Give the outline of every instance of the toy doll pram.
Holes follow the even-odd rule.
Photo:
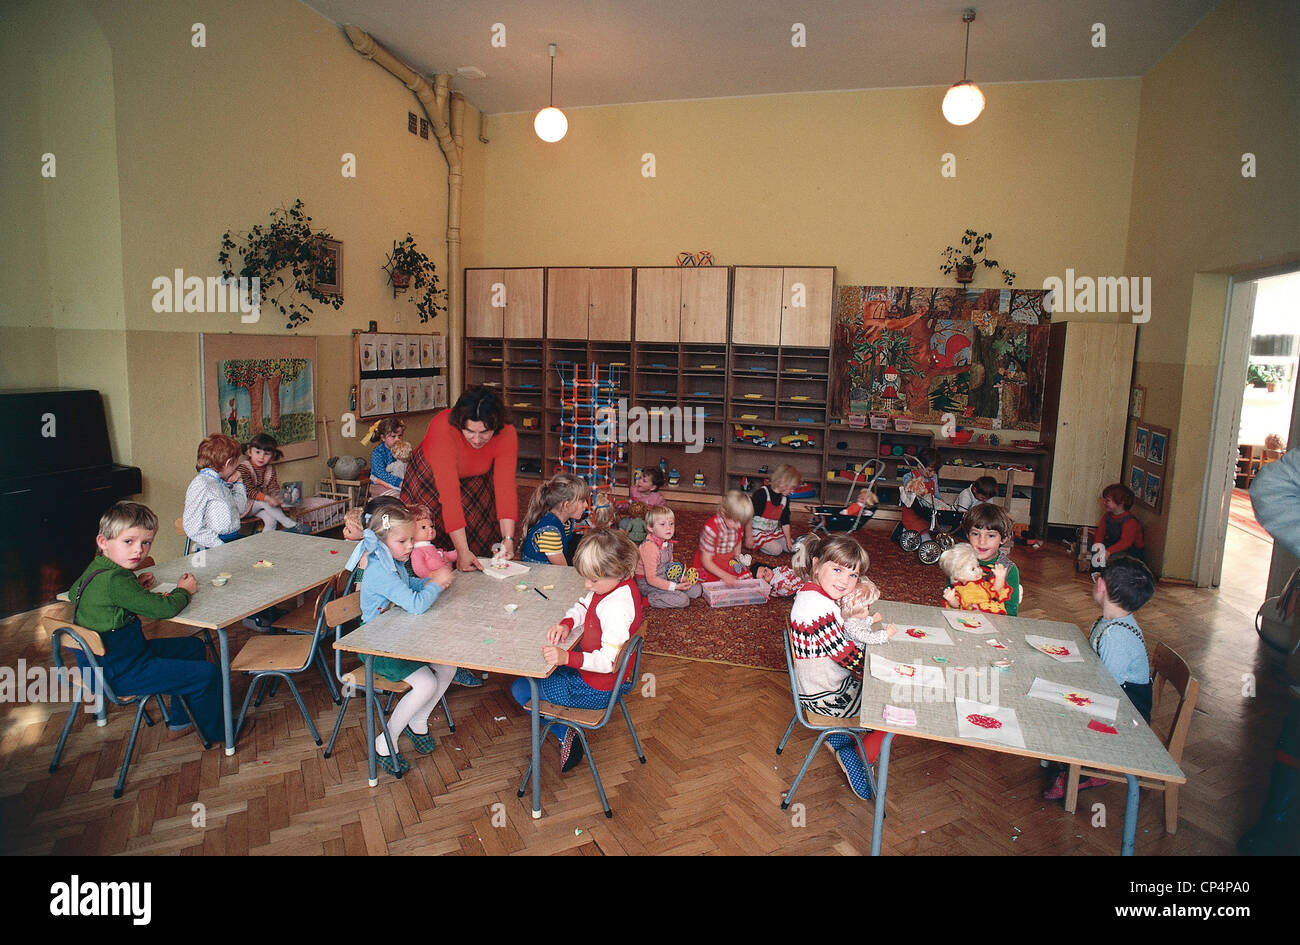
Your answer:
[[[913,500],[912,510],[923,519],[928,513],[930,520],[929,531],[932,537],[923,541],[921,532],[905,529],[899,537],[899,544],[905,552],[915,552],[922,563],[928,565],[935,564],[942,553],[955,545],[959,539],[952,534],[960,528],[964,514],[939,496],[918,496]],[[924,467],[915,456],[905,455],[903,459],[916,475],[924,475]]]
[[[862,464],[856,470],[844,504],[814,506],[812,513],[812,531],[825,533],[836,532],[855,532],[875,514],[875,509],[863,504],[856,515],[840,514],[842,509],[854,503],[860,488],[874,490],[874,486],[882,478],[885,465],[878,461],[872,464]],[[867,465],[874,465],[875,471],[870,479],[862,479],[862,468]]]

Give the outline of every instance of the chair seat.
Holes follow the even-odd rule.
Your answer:
[[[543,700],[540,704],[540,715],[581,725],[592,726],[598,725],[605,714],[605,709],[583,709],[559,705]],[[525,705],[525,709],[531,710],[531,702]]]
[[[809,726],[825,728],[857,728],[861,727],[855,718],[833,717],[823,715],[804,709],[803,713],[806,721]]]
[[[150,620],[142,622],[142,632],[147,640],[182,638],[194,636],[200,633],[200,628],[167,620]]]
[[[306,664],[312,648],[313,638],[299,635],[266,635],[251,638],[231,663],[231,670],[239,672],[284,671],[301,668]]]
[[[276,629],[293,630],[308,633],[314,632],[316,624],[316,602],[314,593],[309,593],[307,601],[276,620],[271,626]]]
[[[376,691],[398,693],[406,693],[411,687],[403,680],[394,681],[377,673],[373,675],[374,687]],[[350,684],[360,691],[364,691],[365,685],[365,672],[364,667],[358,667],[342,675],[345,684]]]

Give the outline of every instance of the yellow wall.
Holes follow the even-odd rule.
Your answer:
[[[179,515],[203,430],[199,333],[287,334],[284,318],[264,303],[260,323],[242,324],[237,314],[173,314],[153,311],[153,280],[181,268],[186,275],[217,276],[221,233],[266,221],[270,209],[303,198],[314,225],[344,241],[344,307],[319,306],[300,334],[319,337],[318,411],[332,420],[333,452],[365,453],[355,440],[344,445],[338,434],[352,380],[350,331],[374,319],[382,331],[447,331],[446,315],[422,326],[407,295],[395,301],[381,268],[392,241],[411,231],[446,283],[447,165],[436,142],[406,132],[407,111],[421,112],[415,98],[397,79],[355,53],[340,29],[300,3],[241,0],[215,5],[188,1],[157,5],[118,0],[58,1],[11,6],[0,14],[8,108],[0,118],[5,139],[22,145],[4,156],[6,202],[21,209],[22,226],[6,226],[0,246],[7,260],[0,324],[0,366],[7,386],[76,385],[104,390],[116,460],[143,468],[146,501],[168,522]],[[312,483],[326,471],[321,457],[284,464],[279,479]],[[54,182],[40,178],[37,155],[56,152],[58,176]],[[168,527],[155,546],[162,557],[178,553],[181,545]],[[415,417],[406,434],[415,443],[422,437],[428,417]],[[341,175],[343,153],[356,155],[356,178]],[[206,47],[191,45],[195,22],[206,27]]]
[[[1139,330],[1137,382],[1148,386],[1146,420],[1173,428],[1174,472],[1162,517],[1145,515],[1149,539],[1157,547],[1152,561],[1167,577],[1191,577],[1224,315],[1228,279],[1220,274],[1300,258],[1300,166],[1296,151],[1296,130],[1300,125],[1300,62],[1294,48],[1300,30],[1300,8],[1290,1],[1225,0],[1142,80],[1141,112],[1125,272],[1151,276],[1154,303],[1151,321]],[[1242,177],[1242,154],[1255,154],[1258,177]]]

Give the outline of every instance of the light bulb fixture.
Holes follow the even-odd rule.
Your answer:
[[[962,19],[966,26],[966,49],[963,67],[963,79],[949,88],[943,99],[942,110],[947,121],[954,125],[963,126],[972,123],[982,112],[985,106],[985,98],[978,86],[966,77],[968,64],[970,23],[975,19],[976,11],[973,7],[962,11]]]
[[[557,45],[552,43],[548,45],[550,60],[550,94],[548,106],[537,113],[534,120],[534,126],[535,132],[541,140],[550,143],[557,142],[564,138],[568,127],[567,119],[561,110],[554,107],[553,102],[554,76],[554,67]]]

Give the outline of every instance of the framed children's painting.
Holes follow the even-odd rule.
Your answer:
[[[201,363],[203,382],[205,434],[226,433],[246,444],[252,436],[261,432],[274,437],[286,460],[318,456],[316,390],[317,339],[313,337],[240,334],[202,334],[201,339]]]
[[[1136,436],[1133,454],[1136,458],[1143,459],[1147,459],[1150,437],[1150,431],[1143,427],[1138,427],[1136,431]]]
[[[1143,495],[1143,500],[1144,504],[1153,509],[1158,509],[1161,503],[1161,497],[1162,477],[1148,471],[1145,478],[1145,487]]]
[[[1144,469],[1135,465],[1130,468],[1128,488],[1133,492],[1135,498],[1141,501],[1144,495],[1146,474]]]

